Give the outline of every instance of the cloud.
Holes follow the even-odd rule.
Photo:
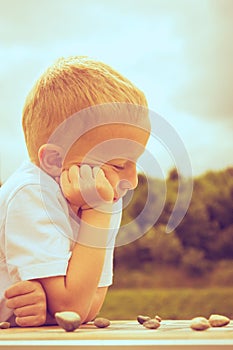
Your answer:
[[[174,1],[166,0],[115,0],[111,1],[105,0],[90,0],[86,2],[82,0],[44,0],[22,0],[18,2],[11,0],[6,1],[0,0],[1,11],[0,14],[0,41],[8,45],[12,44],[30,44],[36,46],[47,42],[67,40],[71,38],[94,37],[99,33],[107,36],[116,34],[123,31],[126,35],[131,28],[128,19],[135,18],[138,26],[134,28],[136,36],[140,31],[141,22],[148,21],[148,30],[157,26],[157,22],[166,17],[175,17],[180,14],[184,14],[195,6],[195,0],[178,0]]]
[[[99,21],[98,8],[94,0],[86,2],[78,0],[69,0],[65,1],[57,0],[39,0],[22,0],[19,2],[12,0],[6,1],[0,0],[1,11],[0,16],[1,20],[0,22],[1,42],[7,45],[15,44],[36,46],[45,44],[49,42],[54,43],[72,38],[79,38],[93,36],[93,29],[101,28],[104,23]]]
[[[180,35],[184,35],[184,68],[185,76],[181,85],[173,100],[175,107],[181,110],[209,119],[216,119],[223,118],[226,124],[233,126],[233,71],[232,67],[233,57],[233,2],[230,0],[210,0],[204,11],[192,16],[191,15],[185,19],[180,23]]]
[[[14,0],[0,0],[0,55],[1,59],[0,74],[0,88],[1,134],[14,135],[12,140],[8,137],[4,138],[4,154],[16,155],[19,159],[24,156],[22,136],[15,137],[20,126],[20,116],[25,97],[36,79],[57,57],[81,54],[88,55],[104,61],[114,67],[131,80],[146,93],[151,108],[166,117],[182,134],[193,155],[198,159],[200,148],[195,148],[206,133],[214,134],[220,118],[221,127],[220,134],[230,141],[231,137],[225,128],[232,123],[233,106],[232,102],[233,80],[232,74],[233,50],[232,38],[233,28],[233,2],[229,0],[111,0],[91,0],[87,1],[75,0],[23,0],[19,2]],[[4,163],[6,177],[13,166],[5,158]],[[207,157],[211,167],[209,152],[202,152],[202,170]],[[231,142],[227,142],[222,154],[228,149],[227,156],[229,159]],[[207,147],[215,150],[214,136]],[[198,127],[192,128],[192,119],[198,121]],[[209,125],[201,127],[204,118]],[[218,153],[220,159],[226,159]],[[213,164],[217,163],[215,157]]]
[[[151,96],[151,100],[157,99],[156,95],[163,91],[164,104],[172,104],[175,109],[203,117],[212,118],[224,117],[225,121],[232,119],[233,107],[232,103],[233,73],[232,67],[233,57],[233,43],[232,39],[233,29],[233,2],[229,0],[178,0],[174,1],[166,0],[124,0],[112,1],[104,0],[84,2],[80,0],[40,0],[22,0],[18,2],[12,0],[6,1],[0,0],[1,9],[0,18],[0,42],[2,49],[2,55],[8,55],[7,64],[12,59],[25,61],[25,65],[41,64],[43,68],[52,62],[58,56],[77,53],[97,56],[126,74],[142,84]],[[11,58],[8,50],[13,46],[19,54]],[[19,51],[24,51],[24,55],[20,56]]]

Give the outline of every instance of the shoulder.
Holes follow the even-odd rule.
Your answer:
[[[68,204],[63,195],[59,186],[54,179],[35,166],[30,164],[26,164],[14,174],[4,186],[3,191],[0,195],[0,206],[1,210],[0,225],[0,233],[3,229],[7,221],[8,228],[14,228],[18,225],[22,226],[26,231],[25,227],[42,232],[48,224],[50,233],[53,227],[55,233],[59,229],[62,233],[67,231],[70,236],[70,230],[69,211]],[[18,227],[17,230],[13,229],[10,231],[18,231]]]
[[[39,184],[39,172],[37,169],[32,163],[28,162],[24,162],[7,180],[2,186],[0,190],[0,199],[4,198],[5,202],[9,199],[22,188],[28,185],[37,184]]]
[[[10,203],[16,199],[20,200],[20,204],[23,206],[27,203],[33,206],[33,202],[44,201],[44,200],[48,202],[55,201],[64,204],[64,197],[63,197],[59,186],[54,179],[44,172],[38,167],[28,161],[23,163],[9,179],[3,185],[0,190],[0,204],[1,210],[4,210]]]

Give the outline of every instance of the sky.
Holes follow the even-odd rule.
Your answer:
[[[59,56],[86,55],[105,62],[127,77],[144,92],[148,99],[149,109],[161,115],[179,136],[189,156],[193,175],[197,176],[209,170],[220,170],[233,165],[233,66],[233,0],[91,0],[87,1],[73,0],[10,0],[6,1],[0,0],[0,178],[4,182],[27,156],[21,124],[21,116],[25,98],[35,82],[48,66],[52,64]],[[158,138],[154,137],[149,141],[148,151],[152,153],[164,175],[175,166],[174,158]]]

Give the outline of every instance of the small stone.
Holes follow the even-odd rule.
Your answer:
[[[65,312],[59,312],[55,313],[55,318],[57,322],[58,325],[68,332],[71,332],[75,330],[80,327],[81,323],[81,319],[79,315],[75,312],[67,311],[63,311]]]
[[[191,320],[191,322],[190,327],[194,330],[200,331],[208,329],[210,326],[209,321],[204,317],[196,317]]]
[[[151,319],[149,320],[144,322],[143,325],[145,327],[149,329],[158,329],[156,328],[160,327],[160,322],[156,319]]]
[[[156,315],[155,315],[154,319],[158,320],[160,323],[162,320],[162,318],[160,316]]]
[[[209,322],[212,327],[222,327],[227,325],[228,323],[229,325],[230,319],[228,317],[221,315],[216,314],[212,314],[209,318]]]
[[[0,322],[0,329],[5,329],[10,328],[10,323],[8,322]]]
[[[148,316],[139,315],[137,316],[137,320],[140,324],[144,324],[143,323],[150,320],[151,318]]]
[[[105,328],[109,326],[110,325],[110,321],[108,319],[100,317],[96,318],[94,321],[94,325],[99,328]]]

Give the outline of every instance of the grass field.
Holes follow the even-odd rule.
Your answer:
[[[100,316],[106,317],[110,319],[135,319],[139,314],[148,315],[152,318],[156,313],[164,319],[190,319],[197,316],[203,316],[208,317],[212,313],[217,313],[225,315],[233,319],[233,288],[184,288],[148,289],[112,289],[110,288],[103,307],[101,311]]]

